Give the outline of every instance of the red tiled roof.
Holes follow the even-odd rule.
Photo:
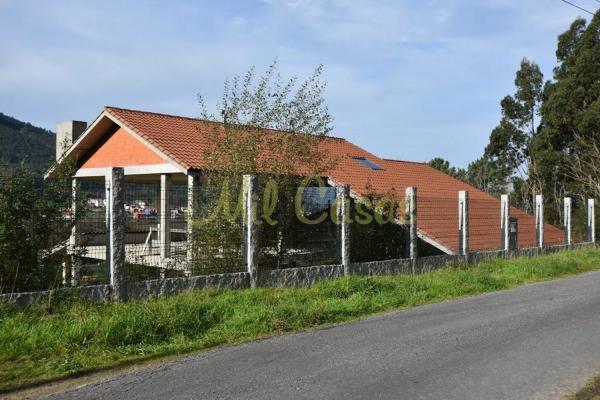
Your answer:
[[[419,231],[454,252],[458,251],[458,190],[469,190],[469,234],[470,248],[475,251],[500,249],[500,204],[499,200],[461,181],[455,179],[423,163],[382,159],[344,139],[328,138],[323,143],[325,150],[336,162],[328,175],[334,182],[349,184],[353,193],[366,195],[370,186],[376,193],[384,194],[393,189],[400,194],[404,193],[406,187],[412,186],[417,188],[418,197],[417,208]],[[141,136],[178,164],[189,169],[201,169],[205,167],[203,155],[207,147],[209,129],[214,129],[216,123],[197,119],[111,107],[106,107],[106,111],[117,120]],[[519,230],[518,235],[519,247],[530,247],[535,245],[535,223],[534,218],[515,208],[511,208],[511,215],[518,218]],[[563,239],[562,230],[546,223],[545,228],[545,244],[560,244]],[[352,157],[363,157],[380,166],[383,170],[374,170],[360,163]]]

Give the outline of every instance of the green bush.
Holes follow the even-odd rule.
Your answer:
[[[0,293],[37,290],[54,286],[59,282],[60,266],[64,253],[47,254],[51,249],[69,236],[70,228],[77,218],[75,215],[65,218],[70,212],[72,202],[71,181],[72,164],[66,163],[56,167],[53,178],[44,181],[24,163],[20,167],[10,170],[0,164]]]

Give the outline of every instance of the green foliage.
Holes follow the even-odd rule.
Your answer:
[[[428,162],[428,165],[455,178],[467,183],[481,190],[493,195],[498,195],[504,192],[506,188],[506,178],[509,174],[506,165],[501,162],[497,159],[485,155],[480,158],[470,163],[466,169],[458,168],[450,165],[449,161],[439,157],[434,158]]]
[[[23,161],[33,169],[37,175],[41,175],[44,170],[50,165],[55,155],[55,135],[51,132],[41,128],[35,127],[28,123],[24,123],[6,115],[0,113],[0,163],[6,164],[9,169],[18,168]]]
[[[331,166],[332,160],[324,152],[320,144],[332,129],[332,119],[323,96],[325,85],[321,80],[322,66],[317,67],[311,76],[302,83],[295,76],[285,81],[278,72],[276,61],[258,78],[253,67],[243,77],[239,76],[225,82],[223,95],[214,115],[208,113],[200,96],[200,101],[205,119],[215,122],[207,132],[209,145],[204,154],[206,165],[203,175],[203,186],[216,188],[205,193],[202,211],[197,215],[198,227],[194,236],[194,247],[199,256],[200,263],[214,265],[213,271],[241,264],[242,226],[241,204],[242,184],[242,174],[261,174],[261,187],[267,181],[275,181],[279,192],[273,199],[279,201],[277,223],[269,233],[277,239],[275,264],[279,265],[293,240],[294,229],[297,224],[294,207],[290,202],[294,196],[283,196],[298,186],[298,176],[320,176]],[[231,218],[225,215],[223,206],[228,206],[231,211]],[[263,199],[253,199],[261,205]],[[224,195],[224,186],[228,193]],[[237,208],[239,213],[232,213]]]
[[[487,156],[484,156],[468,164],[467,169],[458,168],[450,165],[449,161],[439,157],[434,158],[428,162],[428,165],[455,178],[474,186],[481,190],[493,195],[498,195],[504,191],[506,184],[506,179],[507,173],[506,169],[499,161]]]
[[[599,250],[582,250],[529,259],[496,260],[469,267],[450,268],[421,275],[407,275],[388,277],[350,277],[322,282],[308,288],[268,288],[239,291],[222,291],[206,290],[150,300],[103,304],[72,298],[54,301],[26,309],[17,309],[0,304],[0,390],[6,390],[47,379],[68,376],[107,367],[120,365],[171,354],[179,354],[358,318],[369,314],[416,306],[469,295],[510,288],[519,285],[598,269],[600,258]]]
[[[285,81],[278,72],[277,62],[273,62],[261,77],[257,78],[254,67],[247,71],[243,78],[239,76],[225,82],[223,95],[215,114],[211,114],[206,111],[202,97],[200,99],[202,114],[205,119],[217,122],[210,131],[208,141],[210,145],[205,154],[207,161],[206,169],[232,175],[238,175],[252,173],[267,173],[275,176],[296,175],[318,175],[330,167],[330,161],[319,146],[320,142],[331,132],[333,119],[329,112],[323,95],[326,85],[320,80],[324,68],[319,65],[308,79],[300,83],[295,76]]]
[[[197,200],[192,249],[194,262],[192,268],[193,274],[208,274],[213,273],[236,272],[243,263],[242,254],[243,235],[242,218],[242,179],[240,175],[219,174],[213,173],[202,177],[199,191],[196,196]]]
[[[450,165],[449,161],[444,159],[440,157],[435,157],[426,164],[440,171],[457,179],[465,181],[467,180],[467,171],[463,169],[455,167]]]
[[[506,180],[507,172],[504,164],[485,155],[469,164],[466,173],[466,181],[481,190],[493,195],[498,195],[505,191],[506,187]]]
[[[498,189],[507,190],[512,183],[513,186],[513,198],[521,208],[530,209],[530,200],[533,195],[541,190],[535,174],[536,166],[530,152],[530,144],[537,132],[537,120],[543,97],[543,75],[538,65],[526,59],[523,59],[515,78],[516,93],[512,96],[506,96],[501,102],[502,118],[499,125],[491,132],[490,141],[485,150],[484,159],[489,159],[488,164],[497,181]]]
[[[68,237],[69,231],[77,216],[72,215],[67,219],[72,202],[70,175],[73,167],[67,163],[56,168],[54,177],[44,182],[40,181],[35,172],[23,162],[19,167],[11,170],[0,165],[0,293],[35,290],[51,287],[58,283],[59,267],[63,253],[49,254],[54,246],[58,245]]]
[[[564,196],[596,197],[599,193],[594,190],[598,182],[597,176],[599,167],[598,146],[600,139],[600,14],[597,14],[588,25],[584,19],[576,19],[568,30],[559,36],[557,52],[558,65],[554,70],[554,80],[546,84],[543,105],[541,109],[542,121],[540,132],[531,144],[531,152],[536,157],[537,173],[543,185],[542,189],[553,206],[552,214],[556,223],[561,217],[561,201]]]
[[[545,197],[548,221],[560,224],[562,217],[562,199],[566,196],[579,197],[582,201],[586,196],[597,197],[600,193],[600,164],[600,51],[600,14],[596,14],[589,24],[582,19],[575,20],[568,30],[559,36],[556,54],[558,63],[552,80],[544,84],[542,73],[536,64],[524,58],[515,79],[516,93],[501,100],[502,118],[499,124],[492,132],[484,156],[469,167],[467,180],[488,192],[512,190],[512,199],[516,205],[530,211],[533,194],[543,193]],[[491,182],[492,190],[486,189]]]
[[[559,36],[559,47],[557,51],[559,65],[555,70],[555,81],[547,85],[545,102],[542,111],[544,125],[541,135],[539,147],[548,146],[556,156],[550,152],[548,161],[556,163],[559,168],[549,168],[543,172],[550,178],[550,174],[559,174],[555,178],[569,181],[569,176],[565,172],[565,164],[570,161],[572,153],[584,153],[590,149],[578,145],[576,138],[580,136],[590,139],[597,144],[600,138],[600,15],[598,13],[586,27],[584,20],[576,20],[568,31]]]

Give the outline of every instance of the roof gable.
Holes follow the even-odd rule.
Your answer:
[[[200,169],[204,167],[203,153],[208,146],[207,137],[208,130],[214,127],[211,122],[196,119],[162,114],[138,111],[112,107],[106,107],[105,111],[112,116],[115,120],[151,143],[160,151],[186,169]]]
[[[151,150],[148,146],[127,132],[124,128],[120,127],[114,133],[110,133],[104,140],[102,144],[86,155],[86,159],[81,161],[81,168],[95,168],[117,166],[144,165],[160,164],[165,163],[165,159],[155,152]]]

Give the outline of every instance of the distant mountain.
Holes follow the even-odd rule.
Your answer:
[[[37,127],[0,113],[0,163],[6,164],[10,167],[18,166],[23,159],[37,172],[42,173],[48,167],[55,157],[55,134],[48,130]]]

